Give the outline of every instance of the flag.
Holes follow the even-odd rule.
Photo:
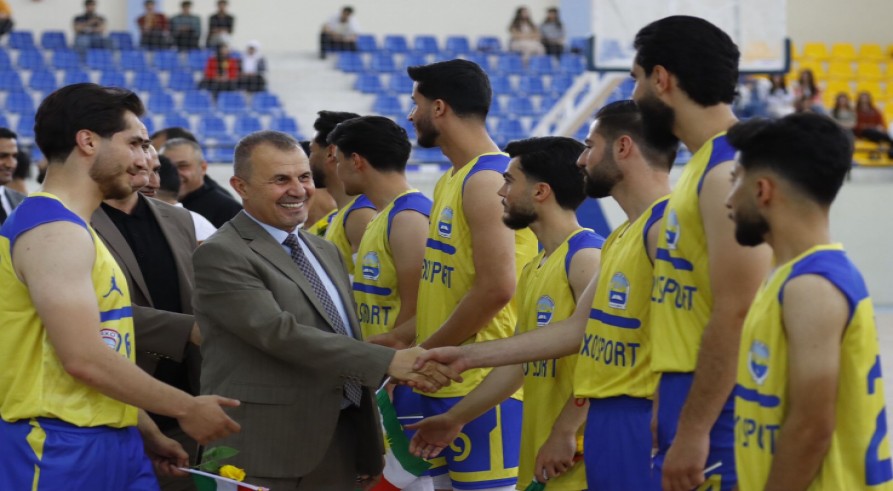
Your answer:
[[[373,491],[389,491],[393,489],[401,489],[413,482],[430,468],[431,464],[423,459],[417,457],[409,452],[409,441],[397,416],[396,411],[389,396],[388,391],[383,388],[376,393],[377,401],[387,444],[386,463],[383,476],[379,484]]]
[[[268,488],[252,485],[194,469],[180,468],[182,470],[191,473],[194,482],[198,491],[269,491]]]

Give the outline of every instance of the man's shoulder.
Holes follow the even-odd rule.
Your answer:
[[[9,197],[16,203],[12,203],[14,204],[18,203],[25,199],[26,195],[8,187],[4,187],[4,188],[9,195]]]

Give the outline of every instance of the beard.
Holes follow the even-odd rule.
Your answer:
[[[311,159],[310,164],[312,178],[315,188],[322,189],[326,187],[326,178],[323,166],[314,165],[313,161]]]
[[[503,216],[503,221],[506,226],[513,230],[520,230],[526,228],[531,224],[538,219],[538,215],[532,207],[519,207],[508,207]]]
[[[608,197],[614,186],[622,180],[623,176],[613,159],[611,155],[605,155],[602,160],[595,169],[591,172],[586,169],[580,169],[584,176],[585,192],[587,196],[598,199]]]
[[[642,115],[643,132],[646,140],[649,144],[655,148],[668,148],[679,143],[679,139],[672,132],[675,119],[675,111],[669,106],[664,103],[655,96],[650,94],[643,97],[637,104]]]
[[[742,212],[736,212],[734,215],[736,241],[743,246],[757,246],[761,244],[765,241],[764,237],[769,231],[769,225],[765,218],[756,213]]]
[[[421,148],[433,148],[438,146],[437,143],[440,133],[428,119],[419,118],[414,121],[417,135],[417,142]]]
[[[123,171],[118,169],[118,165],[110,161],[100,153],[89,171],[89,175],[97,184],[104,199],[123,199],[129,196],[135,191],[131,183],[130,175]],[[147,180],[143,185],[148,184]]]

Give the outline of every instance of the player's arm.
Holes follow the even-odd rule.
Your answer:
[[[364,233],[368,224],[376,214],[376,209],[366,207],[356,209],[349,213],[344,223],[345,233],[351,248],[352,253],[354,256],[357,252]]]
[[[188,474],[178,469],[189,465],[188,456],[181,444],[165,435],[143,409],[138,410],[138,429],[142,437],[146,453],[152,462],[158,474],[183,477]]]
[[[714,463],[706,463],[709,447],[709,434],[735,384],[739,343],[742,324],[760,282],[765,278],[770,262],[771,252],[768,246],[744,247],[736,242],[733,222],[729,218],[724,204],[731,187],[729,176],[733,162],[728,161],[718,165],[706,175],[700,198],[700,206],[707,242],[711,286],[713,297],[713,307],[702,337],[692,387],[681,413],[676,437],[666,457],[664,468],[664,488],[672,490],[689,490],[704,480],[703,468]]]
[[[419,285],[426,241],[428,232],[428,218],[423,214],[410,210],[404,210],[396,215],[393,219],[389,241],[397,276],[397,285],[401,303],[400,312],[396,320],[395,326],[404,325],[410,319],[415,317]],[[410,342],[415,339],[415,333],[408,337]]]
[[[239,425],[225,415],[220,406],[237,406],[239,401],[213,396],[195,397],[158,381],[108,347],[100,337],[100,318],[91,276],[95,255],[94,243],[83,228],[70,222],[53,222],[29,231],[18,238],[13,249],[14,266],[19,278],[27,285],[32,301],[45,328],[49,339],[63,367],[72,377],[114,399],[152,412],[177,418],[185,432],[203,444],[239,431]]]
[[[827,280],[815,275],[802,275],[788,282],[784,289],[783,320],[788,343],[789,410],[780,430],[765,491],[807,489],[819,470],[831,443],[836,421],[835,405],[838,392],[841,342],[849,314],[848,304],[842,293]]]
[[[473,175],[466,181],[463,196],[463,210],[470,230],[475,278],[469,290],[459,302],[451,315],[435,333],[422,343],[422,347],[456,346],[473,336],[481,329],[512,299],[516,283],[515,260],[515,233],[501,222],[503,210],[497,191],[505,181],[498,172],[482,171]]]

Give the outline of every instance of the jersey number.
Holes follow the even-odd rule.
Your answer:
[[[882,408],[876,420],[876,427],[871,439],[866,453],[865,464],[866,485],[875,486],[884,483],[893,479],[893,469],[890,458],[882,460],[879,457],[881,445],[887,434],[887,421],[885,408]],[[868,375],[868,394],[871,395],[875,393],[875,382],[881,378],[881,368],[880,357],[878,356]]]

